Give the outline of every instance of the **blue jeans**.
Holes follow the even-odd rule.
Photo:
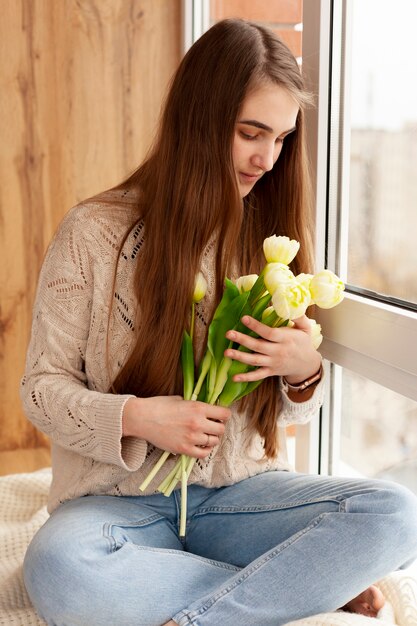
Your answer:
[[[179,491],[168,498],[161,494],[135,497],[87,496],[61,505],[33,538],[25,558],[24,569],[26,587],[37,610],[50,626],[159,626],[172,618],[181,626],[278,626],[309,615],[337,609],[381,577],[411,561],[417,554],[417,498],[406,489],[393,483],[373,480],[344,479],[274,471],[265,473],[219,489],[208,489],[195,485],[189,486],[187,531],[184,542],[178,536],[179,512]]]

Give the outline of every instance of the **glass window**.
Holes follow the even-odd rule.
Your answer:
[[[351,148],[350,163],[348,283],[417,304],[417,246],[414,239],[417,228],[417,84],[414,78],[416,72],[417,42],[415,27],[417,20],[417,3],[413,0],[399,0],[394,4],[389,0],[352,0],[352,60],[350,90]]]
[[[340,440],[340,455],[337,470],[338,475],[362,475],[393,480],[407,486],[417,494],[417,402],[411,400],[346,369],[342,370],[342,390]]]

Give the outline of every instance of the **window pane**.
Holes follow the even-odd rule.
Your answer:
[[[351,96],[351,140],[349,226],[348,283],[412,302],[417,303],[417,246],[415,240],[417,229],[417,82],[413,79],[417,71],[417,38],[415,34],[417,19],[417,2],[410,0],[353,0]]]
[[[417,493],[417,403],[348,370],[344,368],[342,376],[342,408],[339,475],[362,475],[390,479],[405,485]]]

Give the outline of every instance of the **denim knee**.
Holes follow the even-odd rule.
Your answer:
[[[30,544],[25,556],[23,569],[25,586],[32,602],[40,616],[51,626],[60,626],[64,624],[74,624],[78,623],[74,618],[79,604],[87,607],[94,605],[95,588],[94,561],[87,556],[84,560],[73,545],[71,535],[66,532],[60,533],[56,525],[47,523],[35,536]]]
[[[359,499],[353,498],[356,502],[347,504],[347,511],[381,515],[379,521],[375,526],[375,539],[381,545],[389,545],[394,548],[399,559],[397,567],[401,567],[414,560],[417,556],[417,496],[407,488],[397,483],[380,480],[376,480],[368,482],[369,488]]]
[[[386,483],[392,509],[394,509],[396,513],[398,533],[397,538],[405,552],[405,558],[401,566],[404,566],[412,562],[417,556],[417,496],[407,488],[401,485],[394,483]]]

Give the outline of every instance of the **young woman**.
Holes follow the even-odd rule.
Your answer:
[[[266,381],[245,401],[230,409],[182,399],[179,355],[183,330],[187,326],[196,273],[200,269],[209,283],[206,298],[197,306],[196,351],[201,358],[208,323],[222,292],[224,277],[261,271],[263,238],[281,233],[302,242],[293,269],[297,272],[311,270],[310,192],[306,165],[303,110],[308,101],[296,61],[284,44],[265,28],[239,20],[227,20],[214,25],[186,54],[171,85],[157,139],[148,158],[125,183],[74,208],[64,219],[48,251],[40,276],[27,364],[20,392],[28,417],[52,439],[53,478],[49,506],[51,517],[31,542],[23,568],[28,592],[40,615],[51,625],[118,625],[278,626],[301,617],[342,607],[374,581],[408,561],[417,551],[416,498],[403,487],[388,483],[303,475],[291,472],[285,457],[285,425],[307,422],[322,403],[321,356],[313,349],[305,316],[292,328],[271,329],[249,317],[243,321],[260,339],[231,331],[228,336],[253,351],[228,354],[258,367],[240,379]],[[179,497],[176,491],[168,498],[156,491],[155,480],[143,495],[137,489],[163,450],[197,458],[189,483],[187,531],[185,539],[178,537]],[[349,610],[377,611],[374,587],[348,605]],[[176,462],[173,456],[159,476],[162,480]],[[300,391],[300,382],[314,380]]]

